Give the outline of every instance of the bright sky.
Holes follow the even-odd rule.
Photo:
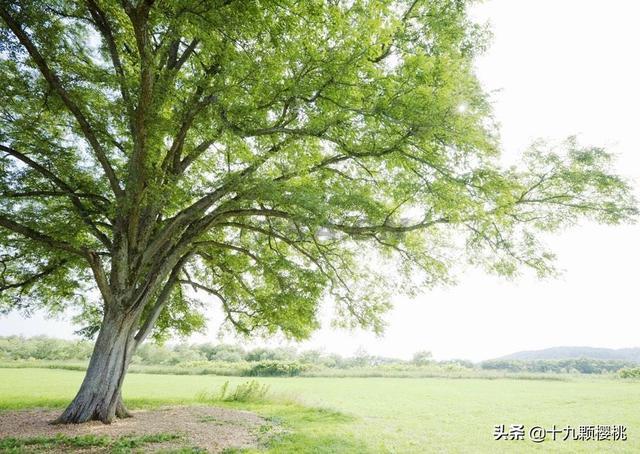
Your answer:
[[[338,331],[325,327],[299,348],[314,348],[349,356],[361,347],[373,354],[408,358],[417,350],[431,350],[437,359],[460,358],[483,360],[519,350],[565,345],[580,345],[617,348],[640,346],[637,324],[640,314],[640,281],[637,276],[640,257],[640,225],[611,227],[584,225],[550,239],[550,243],[558,256],[558,266],[565,271],[559,279],[540,281],[528,276],[509,282],[472,269],[460,275],[457,286],[432,290],[411,301],[398,299],[387,317],[389,325],[385,335],[379,339],[368,333]],[[576,133],[583,144],[601,145],[618,154],[620,172],[633,179],[640,188],[640,114],[640,28],[636,26],[640,11],[640,2],[633,0],[493,0],[474,7],[474,16],[483,21],[490,21],[494,35],[492,48],[477,62],[478,74],[486,89],[492,93],[496,117],[501,123],[505,159],[514,159],[535,138],[561,139]],[[71,337],[74,329],[66,320],[47,320],[37,315],[28,320],[16,315],[0,318],[0,335],[19,334]],[[193,336],[192,341],[216,341],[219,314],[212,310],[209,334]]]

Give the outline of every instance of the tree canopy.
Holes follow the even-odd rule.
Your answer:
[[[266,0],[262,1],[114,0],[0,1],[0,308],[4,311],[80,307],[88,335],[98,331],[106,307],[136,313],[134,334],[138,343],[150,334],[188,333],[205,323],[193,290],[218,298],[230,326],[241,333],[278,332],[302,339],[318,326],[318,304],[326,298],[336,302],[338,322],[380,330],[389,295],[448,280],[452,263],[463,258],[501,274],[512,275],[523,265],[542,275],[552,272],[552,256],[539,241],[541,232],[555,230],[587,217],[611,224],[629,220],[637,213],[628,183],[611,171],[611,157],[603,148],[579,146],[572,138],[555,148],[537,142],[524,154],[520,166],[505,169],[500,162],[498,134],[487,98],[474,74],[473,59],[487,45],[487,30],[469,20],[466,0]],[[87,297],[97,290],[101,299]]]

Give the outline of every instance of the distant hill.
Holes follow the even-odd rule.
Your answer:
[[[640,363],[640,348],[626,348],[618,349],[585,347],[571,347],[564,346],[560,347],[555,347],[539,350],[525,351],[521,351],[497,358],[495,360],[553,360],[576,359],[620,360]]]

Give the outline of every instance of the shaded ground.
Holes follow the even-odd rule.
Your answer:
[[[267,422],[258,415],[245,411],[203,406],[174,406],[150,410],[133,411],[134,418],[117,420],[109,425],[95,422],[73,425],[52,425],[48,423],[59,415],[60,410],[29,410],[0,412],[0,440],[10,437],[15,438],[53,437],[58,436],[76,437],[83,436],[108,437],[114,439],[135,436],[178,435],[174,440],[161,440],[144,444],[143,451],[148,452],[186,448],[198,448],[207,452],[217,453],[232,448],[250,448],[258,445],[260,430]],[[72,446],[75,452],[111,452],[112,448],[96,446],[92,447]],[[69,453],[71,446],[56,446],[56,451]],[[38,450],[38,444],[33,444],[29,450]]]

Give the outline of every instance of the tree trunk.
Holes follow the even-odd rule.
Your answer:
[[[137,317],[131,314],[125,314],[117,310],[107,310],[93,351],[85,377],[75,398],[58,419],[53,423],[80,423],[92,420],[97,420],[110,424],[116,417],[126,417],[130,416],[122,401],[121,388],[128,365],[134,350],[135,343],[133,338]]]

